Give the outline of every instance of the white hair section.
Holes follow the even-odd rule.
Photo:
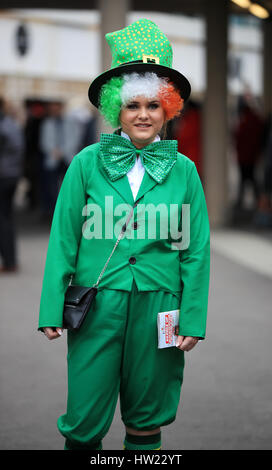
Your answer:
[[[151,72],[147,72],[143,74],[133,72],[132,74],[123,74],[124,83],[121,90],[121,98],[123,106],[127,105],[130,101],[138,96],[143,96],[150,99],[158,97],[157,96],[160,88],[167,85],[166,79],[158,77],[155,73]]]

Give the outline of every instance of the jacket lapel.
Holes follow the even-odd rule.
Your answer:
[[[111,181],[107,174],[102,165],[101,166],[101,170],[103,173],[104,177],[107,181],[120,195],[125,202],[133,206],[136,201],[147,192],[151,190],[158,183],[147,173],[149,172],[145,171],[141,184],[136,197],[135,202],[134,200],[132,191],[129,182],[127,174],[115,181]]]
[[[156,184],[158,184],[148,173],[145,169],[145,172],[139,189],[137,194],[135,202],[147,192],[151,190]]]
[[[125,202],[131,205],[135,204],[134,203],[133,193],[132,193],[130,185],[128,180],[127,175],[125,175],[115,181],[111,181],[102,165],[100,167],[104,177],[106,180],[111,186],[113,188],[117,191]]]

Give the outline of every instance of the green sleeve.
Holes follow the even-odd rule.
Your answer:
[[[58,327],[62,327],[62,321],[64,298],[65,292],[69,284],[70,277],[75,271],[76,262],[78,247],[82,233],[82,225],[84,221],[82,214],[82,209],[86,203],[85,188],[81,163],[79,158],[75,155],[66,173],[61,186],[54,213],[50,234],[43,281],[40,304],[39,321],[39,328],[47,326]]]
[[[203,188],[194,163],[189,170],[187,182],[186,203],[190,205],[190,241],[187,249],[180,251],[181,266],[181,277],[183,290],[180,311],[179,334],[185,336],[191,336],[205,338],[209,288],[210,264],[210,229],[207,208]]]

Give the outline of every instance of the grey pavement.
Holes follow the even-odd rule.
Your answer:
[[[272,325],[271,304],[271,276],[268,269],[263,273],[244,263],[242,258],[229,255],[229,250],[224,253],[224,243],[229,244],[231,240],[215,232],[213,236],[211,283],[207,335],[207,339],[186,355],[185,373],[179,408],[176,421],[162,429],[163,449],[201,450],[214,449],[272,449],[272,418],[271,329]],[[66,332],[60,339],[49,342],[37,329],[39,302],[48,238],[47,228],[25,230],[22,226],[18,239],[18,245],[21,270],[18,274],[0,275],[1,320],[0,339],[1,366],[0,373],[0,449],[26,450],[53,449],[63,449],[63,439],[56,427],[57,417],[65,411],[66,399]],[[121,449],[124,433],[118,405],[113,422],[103,442],[104,450]],[[253,256],[250,244],[244,243],[244,259]],[[272,248],[272,240],[266,237]]]

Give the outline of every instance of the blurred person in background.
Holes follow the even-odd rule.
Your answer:
[[[43,183],[43,211],[46,216],[52,217],[59,190],[63,179],[67,169],[72,160],[73,156],[78,152],[81,135],[80,127],[74,116],[65,114],[64,105],[61,101],[56,100],[48,104],[48,117],[42,123],[40,131],[40,148],[43,153],[43,164],[42,171],[43,175],[42,179]]]
[[[189,157],[195,164],[201,179],[203,178],[202,169],[202,157],[201,153],[202,149],[202,133],[201,112],[201,108],[199,103],[192,99],[190,99],[184,108],[182,115],[176,122],[174,128],[173,134],[173,138],[177,139],[178,143],[178,148],[179,152]]]
[[[23,169],[23,153],[24,143],[22,127],[14,117],[8,113],[8,104],[0,97],[0,252],[2,259],[2,265],[0,269],[1,272],[14,272],[18,270],[14,221],[13,218],[13,198],[19,179],[22,175]]]
[[[265,147],[264,152],[265,157],[264,172],[264,183],[263,181],[264,194],[267,200],[267,207],[271,212],[271,207],[272,199],[271,201],[272,193],[272,113],[270,113],[266,120],[265,127],[266,127],[264,147]]]
[[[27,117],[25,127],[25,140],[24,163],[24,175],[30,183],[26,196],[27,201],[30,209],[35,209],[41,205],[42,197],[41,190],[42,160],[43,155],[40,148],[40,128],[46,114],[46,107],[45,103],[36,101],[26,103],[27,111]]]
[[[258,211],[256,215],[255,220],[256,224],[265,227],[272,227],[272,113],[269,113],[265,119],[263,137],[263,148],[264,160],[261,193],[259,198]]]
[[[81,149],[96,142],[97,132],[97,117],[95,113],[92,114],[92,115],[88,117],[88,118],[84,124],[84,128],[83,129],[81,143],[80,145]]]
[[[96,142],[97,138],[96,131],[97,133],[97,128],[96,124],[97,120],[97,113],[94,107],[89,104],[91,103],[86,103],[86,100],[78,97],[74,97],[68,101],[67,106],[67,111],[66,115],[73,121],[76,128],[74,131],[78,132],[77,133],[76,141],[78,142],[78,149],[75,148],[75,152],[79,152],[83,148]]]
[[[240,97],[238,103],[238,122],[236,127],[234,130],[234,141],[236,152],[237,161],[239,173],[239,180],[238,195],[236,203],[236,208],[243,208],[245,187],[247,181],[251,185],[254,197],[254,207],[257,208],[260,192],[259,185],[256,176],[256,167],[262,151],[263,121],[257,112],[245,97]]]

